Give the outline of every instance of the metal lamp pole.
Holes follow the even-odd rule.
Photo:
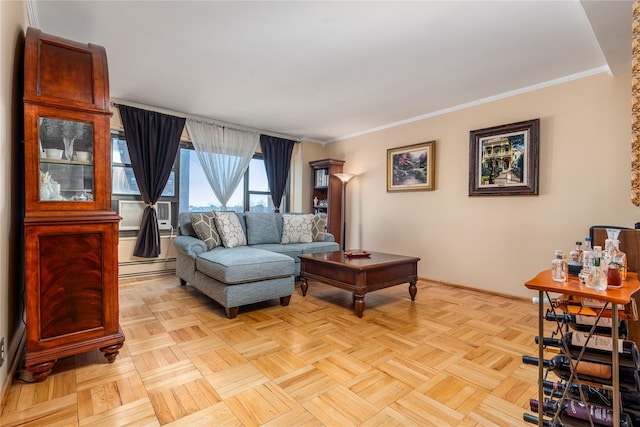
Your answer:
[[[342,209],[342,233],[341,238],[342,250],[345,251],[346,249],[346,200],[347,202],[346,186],[349,180],[356,175],[345,173],[338,173],[333,175],[338,178],[342,183],[343,200]]]

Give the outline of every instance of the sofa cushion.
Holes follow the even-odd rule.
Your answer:
[[[247,236],[247,231],[246,227],[245,214],[244,212],[239,212],[241,213],[236,212],[236,216],[237,216],[245,237]]]
[[[221,244],[221,239],[216,228],[215,221],[215,212],[201,212],[199,213],[192,213],[190,217],[192,226],[197,236],[206,243],[209,250],[213,249]]]
[[[290,245],[299,250],[304,254],[316,253],[331,252],[340,250],[339,244],[335,242],[314,242],[310,243],[299,243]]]
[[[303,244],[289,244],[285,245],[277,243],[278,244],[261,244],[253,246],[252,247],[266,250],[286,255],[292,258],[298,263],[297,256],[302,254],[302,248],[297,247],[297,245],[305,245]]]
[[[314,215],[310,214],[297,215],[295,214],[283,214],[283,229],[281,241],[282,244],[297,243],[309,243],[313,241],[312,228]]]
[[[223,244],[227,248],[232,248],[238,246],[243,246],[247,244],[247,240],[239,219],[235,212],[215,212],[215,223]]]
[[[191,220],[191,212],[181,212],[179,215],[179,219],[178,230],[180,235],[187,236],[198,237],[192,225]]]
[[[232,248],[217,247],[212,250],[202,254],[196,259],[196,267],[198,271],[226,284],[234,284],[294,275],[294,260],[286,255],[246,246],[240,246]]]
[[[312,225],[312,240],[315,242],[321,242],[325,241],[325,232],[327,225],[327,214],[315,214]]]
[[[279,239],[281,239],[282,234],[283,230],[283,222],[282,213],[276,212],[274,214],[276,218],[276,224],[277,226]],[[278,240],[278,243],[280,243],[280,240]]]
[[[276,222],[276,216],[272,213],[262,213],[248,212],[245,214],[245,218],[247,229],[247,241],[249,245],[252,245],[268,243],[280,243],[280,237]]]

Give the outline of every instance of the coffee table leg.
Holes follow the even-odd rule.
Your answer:
[[[358,317],[362,318],[365,307],[365,303],[364,299],[365,295],[361,295],[354,293],[355,300],[354,303],[355,307],[355,311]]]
[[[301,287],[302,295],[305,296],[308,289],[308,283],[306,278],[301,278]]]
[[[415,301],[415,297],[417,292],[417,288],[416,283],[418,282],[410,282],[409,289],[409,291],[411,298],[412,301]]]

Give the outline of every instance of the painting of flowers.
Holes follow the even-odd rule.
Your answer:
[[[387,150],[387,191],[404,191],[435,190],[435,141],[395,148]]]

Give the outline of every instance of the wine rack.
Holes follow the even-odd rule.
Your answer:
[[[630,363],[626,358],[621,366],[619,354],[626,349],[619,346],[619,322],[621,318],[634,319],[637,314],[632,294],[640,289],[637,273],[629,273],[621,288],[602,291],[587,288],[575,277],[570,276],[569,280],[563,283],[554,282],[551,277],[551,270],[546,270],[541,272],[534,278],[525,283],[526,288],[539,291],[538,330],[538,355],[537,359],[538,375],[537,424],[541,426],[550,425],[565,425],[560,422],[556,424],[562,404],[568,401],[567,392],[554,396],[559,398],[554,407],[553,415],[543,409],[545,386],[549,384],[546,379],[546,369],[544,359],[545,344],[549,344],[550,340],[545,340],[544,324],[551,318],[556,318],[556,332],[560,334],[560,341],[564,340],[563,351],[552,361],[557,364],[567,359],[564,363],[569,365],[569,374],[565,384],[570,387],[573,383],[582,384],[580,379],[585,377],[583,368],[591,362],[583,361],[585,353],[592,350],[586,348],[591,339],[595,339],[596,322],[587,334],[587,344],[579,348],[570,348],[566,341],[568,332],[567,326],[558,319],[568,315],[576,306],[569,304],[556,304],[549,294],[560,294],[564,296],[563,301],[573,301],[578,302],[584,299],[601,302],[600,307],[586,307],[583,311],[599,319],[611,316],[611,322],[611,356],[610,367],[611,377],[609,381],[601,381],[604,389],[609,390],[612,397],[613,426],[623,426],[632,425],[628,419],[622,417],[622,398],[621,389],[625,394],[639,395],[637,366],[631,368],[626,366]],[[530,423],[537,419],[525,412],[524,419]],[[590,425],[591,421],[576,420],[575,425]],[[584,393],[580,392],[580,403],[586,405]],[[546,314],[544,301],[552,301]],[[523,361],[528,364],[532,358],[523,355]],[[626,374],[621,388],[621,369]],[[634,378],[628,379],[628,372],[636,373]],[[626,310],[627,306],[635,310]],[[546,417],[552,417],[551,421]],[[625,310],[620,310],[623,306]]]

